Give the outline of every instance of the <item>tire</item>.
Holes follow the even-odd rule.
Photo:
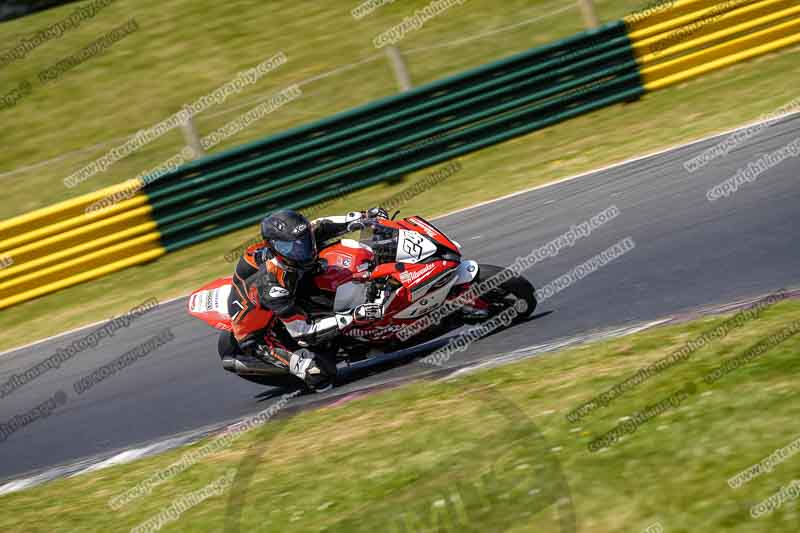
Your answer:
[[[496,288],[482,296],[483,299],[493,303],[501,303],[510,300],[508,296],[526,301],[527,309],[515,317],[513,323],[522,322],[533,313],[537,305],[537,303],[534,286],[525,278],[521,276],[516,276],[502,283]],[[492,265],[484,264],[479,264],[479,271],[476,280],[476,284],[484,282],[502,272],[504,268]],[[505,307],[507,308],[511,305],[510,303]]]
[[[218,341],[218,353],[221,359],[225,357],[232,357],[242,353],[232,332],[226,332],[224,331],[219,334]]]

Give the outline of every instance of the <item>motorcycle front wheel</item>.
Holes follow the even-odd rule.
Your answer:
[[[537,305],[535,287],[525,278],[521,276],[516,276],[505,281],[495,288],[484,294],[480,297],[491,305],[493,316],[515,305],[519,300],[523,300],[526,304],[514,319],[513,324],[523,321],[533,313]],[[474,284],[479,285],[503,272],[504,268],[495,265],[479,264],[479,272]]]

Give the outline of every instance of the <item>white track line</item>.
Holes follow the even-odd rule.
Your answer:
[[[768,122],[773,122],[794,116],[800,115],[800,112],[794,112],[751,122],[735,128],[696,139],[682,144],[676,145],[640,156],[631,158],[596,169],[581,173],[512,193],[493,199],[462,208],[432,218],[429,220],[437,220],[473,209],[505,200],[534,191],[557,185],[582,178],[667,153],[720,137],[760,124]],[[15,348],[0,352],[1,357],[16,351],[28,348],[44,342],[99,325],[107,321],[103,320],[83,326]],[[177,300],[187,298],[190,292],[163,302],[158,305],[167,304]]]
[[[543,344],[530,346],[492,357],[488,357],[466,365],[442,379],[442,381],[456,379],[464,375],[480,370],[510,364],[545,353],[552,352],[575,346],[628,336],[668,323],[675,318],[669,317],[644,323],[638,323],[627,326],[614,328],[587,334],[581,334],[566,338],[556,340]]]

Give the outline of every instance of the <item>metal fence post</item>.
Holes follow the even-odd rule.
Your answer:
[[[202,146],[199,135],[197,131],[192,117],[190,116],[186,122],[181,123],[181,127],[186,144],[193,150],[195,160],[205,155],[205,151]]]
[[[399,49],[395,46],[387,46],[385,49],[390,62],[399,88],[401,92],[409,91],[412,87],[412,82],[407,67]]]
[[[599,21],[594,4],[594,0],[578,0],[578,3],[583,16],[584,22],[587,28],[591,29],[599,27]]]

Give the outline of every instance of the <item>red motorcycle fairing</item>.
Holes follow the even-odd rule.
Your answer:
[[[202,287],[190,295],[188,303],[188,310],[189,314],[205,322],[213,328],[229,332],[233,331],[232,317],[229,313],[228,304],[228,298],[233,287],[231,277],[218,279]],[[258,307],[253,307],[242,320],[242,325],[254,329],[259,329],[270,323],[274,315],[272,311]]]
[[[397,281],[400,286],[396,290],[395,294],[384,314],[384,319],[374,324],[377,329],[390,323],[406,325],[414,321],[442,303],[446,298],[449,291],[444,290],[452,280],[454,271],[460,264],[456,262],[438,259],[427,263],[413,264],[394,263],[383,265],[373,272],[373,280],[386,275]]]
[[[232,289],[232,277],[229,276],[212,281],[191,294],[188,301],[188,310],[189,314],[205,322],[214,328],[224,331],[232,331],[231,318],[228,311],[228,298]]]
[[[454,253],[460,255],[460,247],[432,224],[426,220],[419,216],[412,216],[400,221],[400,224],[403,229],[424,233],[438,244],[448,249]]]
[[[354,324],[342,331],[343,335],[377,343],[382,343],[400,340],[399,332],[452,297],[451,292],[454,287],[455,270],[460,264],[453,261],[436,260],[428,263],[408,265],[401,263],[381,264],[373,273],[373,279],[389,277],[397,281],[398,287],[384,312],[384,316],[381,320],[367,324]]]
[[[355,277],[363,278],[362,274],[366,274],[374,258],[374,254],[371,248],[357,241],[346,239],[342,240],[322,250],[319,255],[327,264],[326,271],[315,276],[314,281],[317,288],[324,291],[333,292],[341,285],[350,281]]]
[[[232,277],[225,277],[216,280],[202,287],[190,295],[188,303],[188,310],[189,314],[205,322],[213,328],[223,331],[233,332],[232,317],[229,313],[228,300],[231,290],[233,290]],[[250,326],[254,329],[259,329],[270,323],[274,315],[272,311],[258,307],[254,307],[241,319],[244,327]]]

